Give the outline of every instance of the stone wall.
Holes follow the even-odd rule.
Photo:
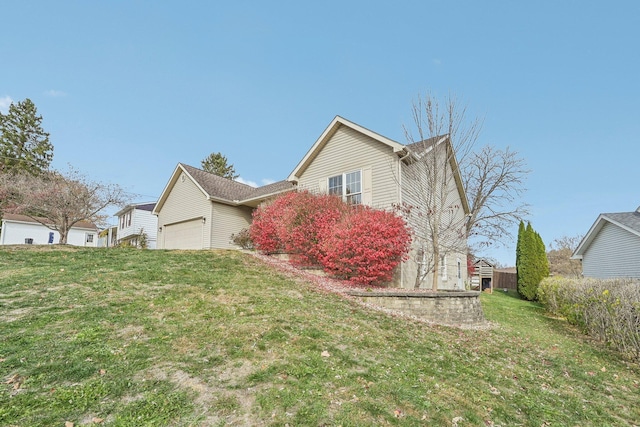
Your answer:
[[[486,323],[480,301],[480,292],[471,291],[449,292],[386,291],[349,291],[348,294],[355,297],[362,302],[393,310],[417,317],[435,323],[456,326],[479,326]]]

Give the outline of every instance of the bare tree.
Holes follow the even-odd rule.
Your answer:
[[[480,246],[486,246],[496,243],[504,243],[504,239],[510,236],[509,228],[516,225],[528,215],[528,205],[519,200],[525,190],[524,181],[529,171],[526,167],[524,159],[518,157],[518,153],[509,149],[501,150],[487,144],[479,150],[471,153],[461,164],[462,177],[469,202],[470,212],[469,220],[466,224],[466,231],[467,237],[475,237]]]
[[[57,231],[60,235],[60,244],[66,244],[69,231],[74,225],[81,221],[88,221],[98,225],[105,225],[108,215],[103,212],[107,207],[115,205],[120,206],[125,205],[128,199],[122,188],[114,184],[104,184],[90,180],[75,170],[71,170],[65,174],[55,171],[49,171],[37,176],[25,174],[12,175],[6,174],[0,175],[0,203],[2,203],[4,212],[9,213],[26,215],[50,229]]]
[[[550,245],[550,249],[547,253],[549,264],[550,273],[557,275],[579,278],[582,276],[582,268],[581,261],[577,259],[571,259],[571,256],[582,240],[583,236],[581,235],[577,235],[575,236],[563,236],[554,240]]]
[[[417,266],[416,288],[420,286],[428,275],[432,274],[432,286],[434,290],[438,288],[438,274],[444,266],[439,265],[451,253],[465,253],[468,239],[472,235],[486,245],[501,241],[510,235],[509,227],[517,223],[528,214],[528,205],[518,199],[524,191],[524,181],[528,173],[525,163],[516,152],[509,149],[501,150],[488,145],[478,151],[474,151],[482,126],[481,119],[468,117],[466,106],[459,103],[455,97],[449,96],[441,103],[428,93],[424,98],[419,98],[412,106],[412,129],[405,128],[405,135],[411,155],[404,161],[409,165],[402,169],[403,202],[409,206],[407,217],[414,230],[414,260]],[[460,199],[454,196],[460,193],[467,194]]]
[[[412,258],[416,266],[415,288],[419,288],[430,275],[433,290],[437,290],[440,277],[446,274],[446,257],[450,254],[460,254],[464,257],[466,253],[466,224],[469,212],[466,197],[459,198],[457,194],[464,194],[458,160],[466,158],[478,137],[481,124],[479,120],[466,121],[466,107],[460,107],[455,98],[449,97],[443,105],[429,94],[424,98],[419,98],[413,105],[412,113],[413,125],[412,130],[405,127],[405,134],[410,152],[405,161],[407,165],[403,167],[401,176],[403,193],[404,212],[408,222],[413,229],[414,249]]]

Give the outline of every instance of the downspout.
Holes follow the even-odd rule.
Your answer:
[[[398,171],[399,191],[399,204],[401,207],[402,203],[402,162],[411,155],[411,151],[407,150],[407,154],[400,158],[399,157],[398,167]],[[404,287],[404,269],[401,265],[401,286]]]

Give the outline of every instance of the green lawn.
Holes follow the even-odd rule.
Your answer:
[[[626,426],[640,423],[640,368],[574,330],[561,320],[547,317],[541,307],[500,292],[482,296],[485,313],[494,326],[485,330],[464,330],[434,326],[365,309],[354,302],[326,292],[318,292],[313,284],[290,279],[252,256],[236,252],[145,251],[130,249],[0,248],[0,426],[64,426],[66,421],[79,425],[126,426],[327,425],[532,426]]]

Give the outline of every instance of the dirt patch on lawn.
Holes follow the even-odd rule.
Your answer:
[[[218,367],[209,374],[208,378],[193,376],[177,367],[170,364],[157,365],[141,373],[136,380],[170,381],[177,389],[182,390],[194,395],[194,403],[198,408],[196,412],[203,414],[204,420],[198,425],[205,426],[216,426],[223,422],[227,425],[255,425],[252,415],[255,402],[256,388],[239,388],[238,386],[246,377],[252,373],[255,367],[250,362],[245,362],[238,366],[230,365],[223,367]]]

